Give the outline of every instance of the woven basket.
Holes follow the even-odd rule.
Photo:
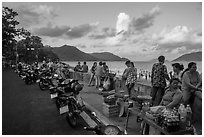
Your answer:
[[[105,97],[104,98],[104,103],[108,104],[109,105],[115,105],[116,103],[117,98],[113,98],[109,99]]]

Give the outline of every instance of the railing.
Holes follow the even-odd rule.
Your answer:
[[[138,82],[136,83],[134,88],[137,95],[139,93],[143,95],[150,95],[151,90],[151,86],[149,82],[145,80],[138,80]],[[76,79],[80,81],[84,81],[85,83],[89,83],[90,78],[91,74],[90,73],[74,72],[70,72],[70,76],[71,78]],[[116,76],[115,78],[114,76],[114,88],[116,91],[117,92],[123,90],[125,90],[126,92],[127,89],[125,85],[125,80],[123,80],[120,76]]]

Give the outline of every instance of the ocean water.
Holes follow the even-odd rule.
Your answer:
[[[109,67],[109,69],[113,72],[118,73],[116,74],[121,75],[125,69],[126,67],[125,62],[123,61],[106,61],[106,63]],[[155,62],[134,62],[134,64],[138,71],[138,73],[142,71],[146,71],[151,72],[152,66]],[[64,61],[64,63],[68,64],[73,67],[77,65],[78,61]],[[196,62],[197,64],[197,69],[199,73],[202,73],[202,61],[198,62]],[[171,64],[176,62],[165,62],[165,64],[167,67],[168,72],[172,71],[172,67]],[[92,68],[93,62],[93,61],[88,61],[86,62],[90,70],[91,66]],[[189,62],[183,61],[178,63],[182,63],[184,65],[184,69],[188,67],[187,66]],[[81,62],[81,66],[83,63],[84,62]]]

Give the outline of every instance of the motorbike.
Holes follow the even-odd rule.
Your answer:
[[[40,89],[43,90],[47,90],[52,86],[54,86],[52,82],[52,75],[50,71],[48,70],[43,70],[43,71],[39,73],[39,77],[40,77],[37,81],[38,84]]]
[[[120,130],[121,129],[114,125],[104,125],[97,117],[95,112],[92,112],[91,115],[91,119],[95,121],[97,124],[95,127],[84,127],[85,130],[89,131],[93,131],[96,133],[94,134],[101,135],[124,135],[126,134],[125,130],[124,132]]]
[[[78,81],[79,80],[71,80],[67,83],[62,83],[58,85],[61,87],[54,91],[58,94],[56,98],[55,99],[56,105],[59,110],[60,110],[60,114],[66,114],[66,119],[68,123],[69,123],[72,128],[75,128],[77,125],[77,120],[80,114],[83,110],[84,105],[82,100],[79,96],[79,92],[83,89],[83,84],[79,84]]]
[[[66,81],[64,78],[60,77],[56,74],[54,74],[53,79],[56,79],[54,80],[56,81],[52,80],[52,82],[54,86],[50,86],[49,91],[50,91],[51,99],[56,100],[56,97],[61,95],[65,93],[64,88],[65,90],[65,88],[68,84],[64,81]],[[55,104],[57,105],[57,108],[59,108],[59,105]]]
[[[24,83],[28,85],[29,84],[35,83],[36,82],[38,78],[38,74],[36,74],[34,70],[30,69],[28,69],[25,74],[24,81],[26,82]]]
[[[17,72],[19,77],[24,80],[26,76],[26,71],[28,70],[28,66],[24,66],[26,65],[22,66],[22,69],[21,70],[17,69],[16,72]]]

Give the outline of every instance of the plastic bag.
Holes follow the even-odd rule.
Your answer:
[[[105,90],[109,90],[110,88],[111,82],[110,84],[110,79],[109,76],[105,82],[104,80],[103,87]]]

